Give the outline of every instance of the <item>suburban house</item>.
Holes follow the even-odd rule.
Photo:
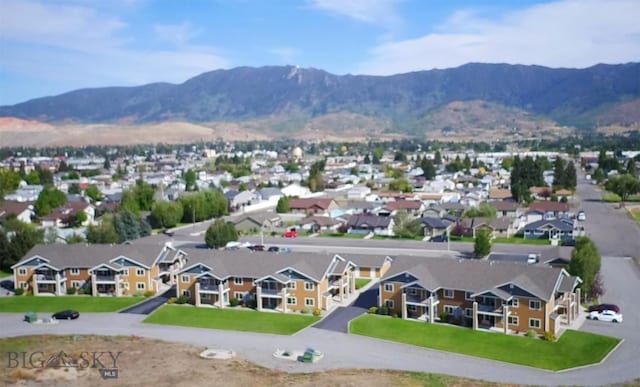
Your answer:
[[[314,214],[319,215],[328,215],[330,211],[338,208],[339,207],[335,201],[335,200],[327,198],[295,198],[290,200],[290,207],[291,213],[303,214],[310,215]]]
[[[347,233],[354,234],[367,234],[372,233],[376,235],[387,236],[394,236],[393,230],[394,222],[392,217],[386,216],[381,216],[369,214],[354,214],[349,217],[346,225],[347,229]]]
[[[188,297],[190,302],[197,306],[211,306],[223,308],[229,305],[232,298],[245,303],[255,303],[257,310],[271,310],[285,312],[319,308],[323,310],[330,310],[336,302],[344,301],[355,292],[355,264],[335,254],[325,255],[321,254],[299,253],[275,254],[264,252],[251,253],[243,250],[219,251],[188,249],[189,265],[180,271],[176,294]]]
[[[524,239],[539,239],[543,238],[551,240],[557,240],[574,239],[574,221],[570,219],[567,218],[563,219],[559,219],[541,220],[526,224],[524,228]]]
[[[261,189],[257,191],[257,193],[261,201],[273,201],[277,202],[283,195],[280,189],[275,187],[266,187]]]
[[[95,210],[94,206],[87,202],[83,201],[69,201],[62,206],[57,208],[56,208],[48,215],[40,217],[40,225],[44,227],[67,227],[72,226],[77,218],[78,213],[84,212],[86,218],[81,225],[84,226],[94,223],[95,215]]]
[[[255,213],[248,215],[241,216],[231,221],[238,231],[247,232],[269,231],[269,232],[282,225],[282,220],[279,214],[271,212],[261,212],[259,213]]]
[[[252,204],[252,202],[257,201],[256,195],[252,192],[247,190],[241,192],[234,190],[229,190],[223,194],[228,201],[229,208],[233,211]]]
[[[378,215],[383,216],[394,216],[400,211],[405,211],[409,214],[413,216],[418,217],[424,211],[425,207],[422,201],[418,200],[398,200],[385,203],[379,211],[378,209]]]
[[[390,268],[393,261],[392,257],[385,255],[349,254],[346,258],[355,264],[355,269],[354,274],[356,278],[365,278],[378,279],[384,276]]]
[[[443,235],[446,235],[448,231],[450,231],[452,223],[446,222],[439,218],[429,217],[424,217],[420,219],[423,231],[423,235],[431,238]]]
[[[544,201],[540,202],[532,202],[527,209],[531,212],[543,213],[543,219],[551,219],[556,218],[567,217],[570,210],[570,206],[566,203],[551,201]]]
[[[463,225],[465,230],[465,236],[471,236],[475,238],[478,231],[483,229],[488,231],[492,238],[497,237],[504,237],[508,238],[514,235],[517,230],[518,219],[508,218],[509,217],[491,219],[489,218],[475,217],[477,218],[464,218],[459,223]]]
[[[520,208],[518,203],[513,201],[495,201],[487,203],[496,209],[496,216],[500,218],[501,217],[518,218],[520,215]]]
[[[545,266],[475,260],[431,259],[426,261],[415,257],[395,257],[391,268],[380,281],[379,306],[388,308],[391,314],[406,319],[431,322],[444,320],[477,329],[497,330],[506,334],[533,330],[540,334],[547,332],[558,334],[562,325],[568,325],[577,318],[580,310],[580,291],[577,287],[581,278],[571,276],[563,269]]]
[[[503,188],[490,188],[489,191],[489,199],[498,201],[512,199],[512,195],[511,190]]]
[[[345,222],[338,219],[325,216],[312,215],[305,218],[299,221],[299,225],[302,230],[309,231],[313,233],[317,233],[328,232],[330,233],[338,231],[339,227],[343,225]]]
[[[54,244],[50,245],[35,245],[13,268],[15,286],[37,295],[45,293],[64,296],[69,288],[82,289],[95,296],[102,295],[113,295],[117,296],[132,295],[138,292],[151,291],[155,293],[175,282],[177,272],[186,261],[184,252],[167,245],[162,246],[139,244],[127,244],[115,245]]]
[[[25,223],[31,223],[31,218],[34,213],[34,208],[32,202],[7,201],[0,203],[0,224],[10,215],[15,215],[17,219]]]

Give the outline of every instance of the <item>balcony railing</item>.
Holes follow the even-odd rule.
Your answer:
[[[54,281],[56,280],[56,276],[55,275],[47,274],[36,274],[38,273],[35,274],[37,281]],[[60,280],[64,280],[65,278],[64,276],[60,276]]]
[[[115,282],[115,275],[96,275],[96,281],[101,282]]]
[[[218,292],[219,289],[219,285],[214,283],[204,282],[199,282],[201,292],[202,291],[207,291],[214,292]]]
[[[497,313],[502,313],[503,310],[502,305],[498,305],[486,304],[478,303],[478,311],[482,312]]]
[[[425,304],[425,305],[429,303],[430,302],[430,298],[428,294],[424,293],[413,294],[407,293],[406,298],[407,302],[414,303]],[[435,293],[433,296],[433,302],[434,302],[438,301],[438,297]]]
[[[263,287],[261,291],[263,295],[270,295],[281,296],[282,294],[282,289],[264,288]]]

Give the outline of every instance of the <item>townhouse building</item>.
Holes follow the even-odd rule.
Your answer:
[[[95,245],[73,244],[74,245],[52,244],[53,245],[36,245],[17,263],[12,266],[16,288],[20,288],[35,295],[47,294],[65,295],[70,288],[80,289],[95,296],[104,295],[123,296],[150,291],[155,293],[174,283],[178,271],[186,262],[185,253],[169,245],[145,244]]]
[[[540,334],[547,332],[557,334],[562,324],[567,325],[576,319],[579,313],[580,289],[576,289],[581,281],[578,277],[570,276],[564,269],[547,266],[472,260],[435,259],[425,260],[412,257],[395,257],[388,273],[380,280],[379,307],[386,306],[391,313],[405,319],[427,322],[439,321],[443,319],[476,329],[498,330],[506,334],[533,330]]]
[[[318,308],[329,311],[337,302],[343,301],[355,293],[355,264],[337,254],[290,253],[282,254],[275,254],[267,252],[251,252],[247,250],[235,250],[225,251],[194,249],[186,249],[190,263],[178,273],[177,294],[188,297],[189,302],[197,306],[213,306],[223,308],[229,305],[232,298],[244,303],[254,304],[258,310],[270,310],[282,312],[298,311]]]

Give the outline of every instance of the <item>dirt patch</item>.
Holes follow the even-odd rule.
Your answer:
[[[83,352],[120,352],[117,362],[118,380],[103,380],[97,368],[57,367],[31,369],[27,368],[0,368],[0,383],[34,386],[92,386],[99,385],[156,386],[195,386],[223,384],[227,386],[354,386],[382,387],[391,385],[400,386],[499,386],[495,384],[433,374],[370,370],[343,370],[304,374],[290,374],[263,368],[241,359],[227,360],[204,360],[197,355],[205,348],[132,337],[72,336],[39,336],[35,337],[0,339],[0,349],[3,355],[11,351],[30,353],[34,351],[42,351],[47,357],[63,352],[68,364],[74,364],[73,360],[81,357]],[[106,366],[110,365],[109,356],[101,360]]]

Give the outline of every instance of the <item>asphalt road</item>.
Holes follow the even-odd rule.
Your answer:
[[[119,312],[122,313],[148,315],[158,308],[166,303],[169,298],[176,296],[176,290],[174,286],[163,293],[157,296],[151,298],[143,302],[121,311]]]

